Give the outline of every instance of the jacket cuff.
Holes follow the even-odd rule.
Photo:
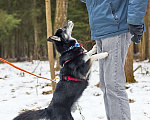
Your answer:
[[[140,25],[144,24],[144,16],[146,11],[148,0],[129,0],[128,12],[127,21],[128,24],[136,25]]]
[[[132,17],[130,20],[130,17],[128,17],[127,22],[129,24],[136,25],[140,25],[144,24],[144,20],[142,19],[137,18],[136,20],[136,16],[133,20]]]

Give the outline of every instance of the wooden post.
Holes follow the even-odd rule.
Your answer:
[[[51,12],[51,5],[50,0],[45,0],[46,6],[46,16],[47,30],[47,37],[52,36],[52,27]],[[51,79],[54,79],[55,77],[54,60],[53,45],[53,43],[49,42],[47,42],[48,48],[48,55],[50,67],[51,77]],[[52,82],[52,87],[53,93],[56,87],[56,83],[54,82]]]

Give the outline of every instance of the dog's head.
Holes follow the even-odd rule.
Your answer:
[[[54,36],[49,37],[47,40],[48,41],[53,42],[56,48],[59,53],[63,53],[63,51],[67,50],[69,47],[74,46],[75,46],[75,45],[77,41],[73,38],[72,39],[71,35],[74,25],[74,23],[72,21],[68,20],[68,21],[63,28],[58,29],[54,35]]]

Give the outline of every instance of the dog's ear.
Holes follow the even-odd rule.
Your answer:
[[[57,36],[52,36],[48,38],[47,41],[54,42],[55,41],[59,41],[60,43],[61,39],[61,38]]]

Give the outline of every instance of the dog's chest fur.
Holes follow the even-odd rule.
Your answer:
[[[79,53],[84,52],[84,50],[81,46],[80,48],[75,48],[71,51],[65,54],[60,56],[60,61],[59,61],[61,66],[63,66],[63,67],[60,71],[60,79],[63,76],[69,76],[75,78],[85,79],[85,74],[87,74],[83,72],[87,72],[82,69],[82,68],[86,66],[83,66],[87,64],[85,64],[89,58],[90,57],[86,54],[85,53],[81,54]],[[68,60],[70,61],[65,64],[63,63]]]

